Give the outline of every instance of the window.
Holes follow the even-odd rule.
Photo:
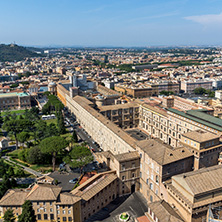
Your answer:
[[[63,214],[67,213],[65,212],[67,211],[63,210]]]
[[[126,165],[122,164],[122,170],[125,170],[125,166]]]
[[[150,189],[153,190],[153,185],[154,184],[150,183]]]
[[[159,183],[159,177],[160,176],[156,175],[156,183]]]
[[[60,211],[57,211],[57,214],[60,214]]]
[[[63,217],[63,221],[67,221],[67,218],[65,217]]]
[[[135,173],[132,173],[132,178],[136,177],[135,176]]]
[[[124,181],[125,180],[125,176],[122,176],[122,180]]]
[[[71,210],[68,210],[68,214],[71,214]]]
[[[135,163],[132,163],[132,168],[135,168]]]
[[[72,221],[72,217],[68,217],[68,221]]]
[[[44,214],[44,220],[47,220],[48,218],[47,214]]]
[[[149,179],[148,180],[147,178],[146,183],[149,184]]]
[[[53,220],[54,220],[54,214],[50,214],[50,219]]]
[[[151,194],[150,197],[150,202],[153,202],[153,198]]]
[[[53,208],[50,208],[50,212],[53,212]]]
[[[41,214],[37,214],[38,221],[39,220],[41,220]]]

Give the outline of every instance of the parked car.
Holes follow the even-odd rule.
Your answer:
[[[78,178],[73,178],[75,179],[69,180],[69,184],[70,183],[76,184],[78,182]]]

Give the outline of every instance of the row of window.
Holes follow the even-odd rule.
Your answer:
[[[126,168],[125,164],[122,164],[121,166],[121,170],[126,170]],[[131,165],[131,168],[135,168],[136,166],[135,162],[134,161]]]
[[[54,214],[50,214],[50,215],[45,214],[44,213],[43,218],[41,214],[37,214],[37,219],[40,220],[50,220],[48,219],[53,220],[55,219]],[[72,217],[67,217],[69,218],[65,217],[62,217],[62,221],[73,221]],[[61,220],[59,216],[57,221],[60,222],[61,222]]]

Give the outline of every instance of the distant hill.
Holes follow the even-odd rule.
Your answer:
[[[25,59],[23,58],[32,57],[38,57],[42,55],[40,54],[38,54],[24,47],[16,45],[17,44],[4,45],[6,44],[0,44],[0,62],[11,61],[17,61]]]

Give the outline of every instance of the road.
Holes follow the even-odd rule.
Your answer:
[[[129,222],[133,222],[136,221],[136,218],[144,215],[145,212],[147,212],[148,207],[146,199],[145,199],[141,193],[137,192],[136,192],[132,194],[119,197],[105,207],[95,214],[94,214],[89,218],[85,221],[88,222],[97,222],[101,221],[106,222],[114,222],[119,221],[119,215],[124,212],[126,212],[130,215]]]
[[[10,159],[8,156],[3,156],[2,158],[16,165],[20,166],[24,170],[29,173],[32,174],[37,177],[41,177],[42,175],[42,174],[34,170],[29,168],[30,167],[26,167],[18,163],[11,160]]]
[[[82,128],[80,127],[78,123],[75,123],[75,118],[71,117],[72,116],[68,113],[65,113],[65,117],[66,117],[65,119],[70,125],[69,129],[71,126],[78,136],[84,141],[88,143],[91,148],[96,152],[101,152],[101,148],[97,145],[95,143],[88,133]]]

